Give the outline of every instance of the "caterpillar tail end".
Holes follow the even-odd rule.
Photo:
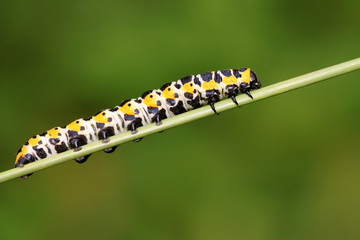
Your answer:
[[[19,158],[16,162],[14,166],[16,168],[21,168],[25,166],[23,165],[25,165],[31,162],[35,161],[36,160],[32,158],[34,157],[29,158],[29,159],[23,156]],[[29,173],[31,174],[24,175],[19,178],[26,179],[34,173]]]

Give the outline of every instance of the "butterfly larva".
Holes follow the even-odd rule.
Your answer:
[[[64,127],[56,127],[42,134],[32,137],[21,147],[16,156],[15,167],[21,167],[27,164],[71,149],[80,150],[82,146],[98,140],[109,141],[108,137],[127,131],[131,131],[135,134],[138,127],[152,123],[161,124],[161,120],[174,116],[199,107],[206,104],[210,105],[214,112],[217,114],[214,103],[225,98],[231,98],[236,105],[237,103],[235,96],[240,93],[244,93],[251,97],[250,90],[260,88],[261,84],[255,73],[248,68],[240,69],[228,69],[220,71],[214,71],[196,75],[187,76],[177,81],[166,83],[159,89],[147,91],[140,97],[136,99],[131,99],[123,101],[119,106],[101,111],[94,116],[88,119],[80,119],[76,120]],[[80,163],[85,162],[89,156],[85,156],[74,159]],[[104,150],[105,152],[110,153],[114,151],[117,147],[112,147]],[[22,177],[27,178],[30,174]]]

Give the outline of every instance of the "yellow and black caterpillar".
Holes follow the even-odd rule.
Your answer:
[[[30,138],[19,150],[16,157],[15,167],[21,167],[27,164],[71,149],[80,150],[82,146],[95,141],[100,140],[107,142],[109,137],[127,131],[131,131],[135,134],[138,127],[152,123],[161,124],[161,120],[174,116],[199,107],[208,103],[217,115],[214,103],[225,98],[230,98],[237,104],[235,96],[240,93],[244,93],[251,97],[250,90],[260,88],[261,84],[255,73],[248,68],[242,68],[240,69],[230,69],[208,72],[201,74],[188,76],[176,81],[165,84],[159,89],[147,91],[138,98],[123,101],[119,106],[101,111],[91,118],[76,120],[64,127],[55,127],[48,131]],[[85,162],[89,156],[86,156],[75,159],[79,164]],[[110,153],[114,151],[117,147],[112,147],[104,150],[105,152]]]

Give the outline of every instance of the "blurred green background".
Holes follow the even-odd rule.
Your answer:
[[[360,72],[354,72],[331,80],[223,113],[219,116],[208,117],[146,138],[139,144],[130,143],[120,146],[114,154],[96,153],[82,166],[72,161],[37,173],[27,180],[18,179],[0,185],[0,239],[113,239],[275,239],[360,239],[360,125]],[[187,75],[228,68],[251,67],[258,75],[264,86],[312,71],[358,57],[360,52],[359,0],[249,1],[46,1],[15,1],[0,1],[0,95],[2,114],[0,121],[2,130],[0,171],[12,168],[17,150],[30,137],[56,126],[62,126],[77,118],[90,116],[99,110],[115,106],[125,99],[138,96],[146,90],[160,87],[165,82],[176,80]]]

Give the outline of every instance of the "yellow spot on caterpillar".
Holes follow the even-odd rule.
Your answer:
[[[185,83],[182,88],[184,91],[189,93],[194,94],[194,87],[192,82],[187,82],[189,83]]]
[[[145,97],[143,101],[146,106],[156,108],[158,107],[157,102],[157,100],[159,99],[155,98],[155,94],[151,93],[149,94]]]
[[[241,78],[242,82],[246,82],[246,83],[250,84],[250,68],[248,68],[243,72],[241,73],[242,77]]]
[[[76,120],[71,123],[67,125],[67,127],[68,129],[73,131],[80,132],[80,129],[81,125],[79,120]]]
[[[59,129],[55,130],[57,129],[53,128],[47,132],[47,135],[52,138],[58,138],[58,133],[60,132]]]
[[[171,87],[167,87],[162,93],[162,95],[164,98],[171,99],[175,99],[175,92],[173,88]]]
[[[106,123],[108,122],[108,118],[105,112],[100,112],[100,113],[93,117],[93,119],[97,122],[102,123]]]
[[[130,103],[132,102],[128,102],[118,109],[122,112],[122,113],[130,115],[135,115],[135,111],[134,104]]]
[[[237,83],[237,78],[234,76],[232,76],[228,77],[224,76],[222,82],[227,85],[232,85]]]
[[[202,83],[202,88],[205,90],[210,90],[218,88],[218,84],[214,81],[216,80],[212,80],[208,82],[203,81],[205,82]]]
[[[40,139],[39,136],[34,137],[36,138],[32,138],[28,140],[28,141],[31,147],[32,146],[36,146],[38,143]]]

